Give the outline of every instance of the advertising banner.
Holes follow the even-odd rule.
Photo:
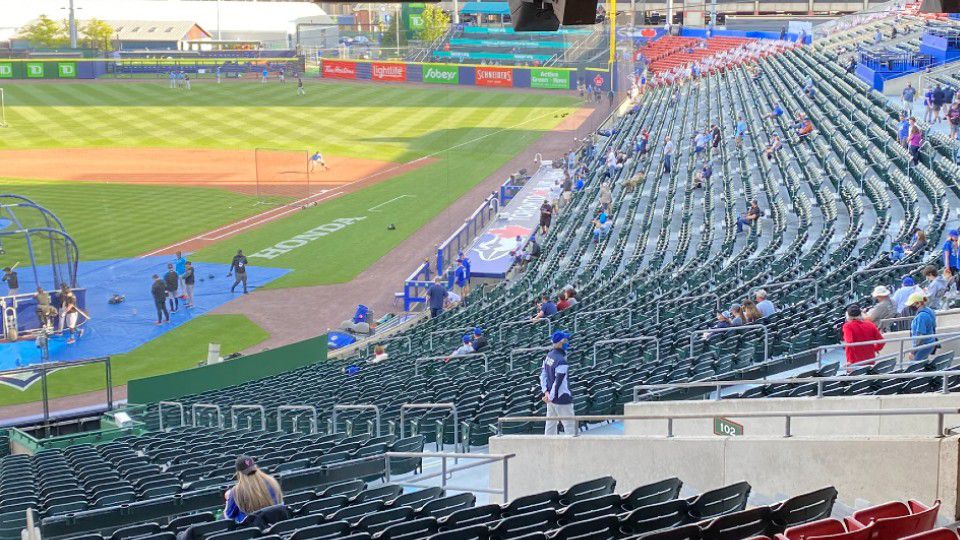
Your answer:
[[[323,78],[348,79],[356,79],[356,64],[352,62],[329,60],[323,60],[322,68],[323,68]]]
[[[44,67],[43,63],[37,62],[27,62],[26,65],[26,76],[29,78],[44,78]]]
[[[76,78],[77,74],[77,68],[75,62],[65,62],[61,63],[58,63],[58,74],[60,78]]]
[[[0,63],[0,78],[13,78],[13,67],[12,63]]]
[[[406,82],[406,65],[398,63],[381,63],[375,62],[371,64],[372,72],[372,79],[377,81]]]
[[[476,85],[480,86],[499,87],[513,87],[513,69],[500,67],[477,67],[475,71],[476,75]]]
[[[459,84],[459,75],[457,66],[453,66],[441,64],[428,64],[423,64],[423,82],[427,83],[442,84]]]
[[[543,89],[570,89],[570,72],[565,70],[546,68],[531,68],[531,87]]]

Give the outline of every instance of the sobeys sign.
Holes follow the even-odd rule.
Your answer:
[[[425,83],[448,84],[459,84],[459,71],[457,66],[452,66],[441,64],[423,64],[423,75],[422,79]]]
[[[566,70],[543,68],[531,68],[531,87],[543,89],[570,89],[570,72]]]

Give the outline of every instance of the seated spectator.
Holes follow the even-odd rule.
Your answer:
[[[538,312],[533,318],[533,320],[537,320],[550,317],[558,312],[557,307],[555,303],[550,300],[548,296],[544,294],[541,299],[540,303],[538,305]]]
[[[809,98],[813,98],[815,94],[815,87],[812,78],[808,78],[803,88],[805,95]]]
[[[387,360],[389,356],[384,345],[380,344],[377,344],[374,349],[374,356],[367,363],[373,364],[377,364]]]
[[[475,353],[471,335],[467,334],[462,337],[462,343],[452,354],[453,357],[466,355]]]
[[[712,164],[710,161],[706,161],[700,170],[695,176],[694,189],[701,189],[704,182],[708,182],[712,176]]]
[[[877,303],[867,313],[866,318],[880,329],[885,331],[889,329],[890,323],[885,320],[898,317],[898,312],[895,305],[891,300],[891,292],[886,286],[880,285],[874,288],[871,295]]]
[[[513,249],[509,253],[514,259],[514,264],[523,266],[524,259],[525,255],[524,250],[524,243],[521,236],[517,235],[515,239],[515,244]]]
[[[476,327],[473,331],[473,339],[472,343],[473,347],[476,352],[481,352],[488,348],[489,344],[488,340],[480,327]]]
[[[739,216],[736,223],[738,233],[742,233],[744,225],[753,226],[763,214],[756,199],[754,199],[751,204],[746,213]]]
[[[525,267],[530,261],[539,257],[541,253],[541,248],[534,234],[529,239],[524,248],[521,264],[521,269]]]
[[[743,318],[744,324],[752,324],[758,322],[762,317],[762,315],[754,302],[750,300],[745,300],[742,307]]]
[[[732,327],[731,319],[733,317],[730,311],[724,311],[717,314],[717,321],[710,329],[723,329]],[[704,332],[701,339],[704,341],[709,341],[723,333],[721,332]]]
[[[775,153],[782,148],[782,143],[780,138],[775,133],[771,138],[766,147],[764,151],[764,154],[768,161],[773,159]]]
[[[766,318],[773,316],[777,311],[775,306],[771,301],[767,299],[767,292],[762,289],[755,292],[756,307],[763,317]]]
[[[924,229],[917,227],[909,245],[904,244],[904,250],[906,254],[922,251],[928,242]]]
[[[743,317],[743,310],[742,306],[738,303],[731,304],[730,311],[732,316],[731,321],[731,326],[741,326],[744,324]]]
[[[917,310],[916,314],[911,323],[911,336],[914,337],[913,343],[914,347],[918,347],[932,343],[937,339],[931,336],[936,333],[936,317],[934,311],[927,306],[927,298],[922,291],[911,294],[906,303],[907,306]],[[934,347],[931,346],[918,349],[909,353],[910,359],[917,362],[925,360],[933,351]]]
[[[242,522],[248,515],[268,507],[283,503],[283,495],[279,483],[271,476],[260,471],[252,458],[245,456],[239,456],[236,461],[235,466],[237,481],[235,485],[225,493],[226,504],[224,511],[224,516],[237,522]]]
[[[797,128],[797,135],[802,138],[807,136],[812,133],[814,129],[812,121],[808,118],[804,118],[799,122],[799,126]]]
[[[599,201],[602,208],[604,212],[610,212],[612,208],[612,193],[609,181],[605,181],[600,185],[599,196]]]
[[[558,302],[556,303],[558,311],[562,311],[570,307],[570,304],[567,299],[566,295],[566,291],[562,291],[558,296]]]
[[[916,284],[913,278],[909,276],[905,276],[902,280],[902,286],[893,293],[892,300],[897,312],[898,316],[902,316],[906,315],[907,301],[913,293],[922,292],[922,291]]]
[[[600,214],[592,221],[594,229],[593,232],[594,243],[598,243],[609,231],[611,225],[611,221],[606,212],[601,209]]]
[[[565,297],[568,303],[568,306],[571,307],[577,304],[578,300],[576,291],[573,287],[569,287],[569,286],[564,289]]]
[[[871,320],[863,320],[861,308],[858,304],[851,304],[846,311],[846,321],[842,326],[843,342],[849,344],[881,340],[883,336]],[[848,365],[872,360],[885,345],[881,344],[875,344],[844,347]]]
[[[934,310],[941,309],[941,300],[951,284],[952,279],[952,275],[949,268],[945,268],[942,276],[935,266],[929,265],[923,269],[922,273],[926,279],[924,291],[928,299],[927,305]]]
[[[782,107],[777,103],[767,117],[772,120],[781,117],[784,113]]]

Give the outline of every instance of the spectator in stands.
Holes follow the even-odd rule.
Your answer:
[[[905,276],[902,280],[901,285],[893,294],[892,299],[894,305],[896,309],[897,314],[901,316],[906,314],[907,302],[911,295],[917,292],[923,292],[916,284],[913,278],[909,276]]]
[[[540,217],[539,226],[541,234],[547,234],[550,227],[553,213],[553,206],[549,200],[545,199],[540,208]]]
[[[663,169],[666,174],[672,174],[672,159],[675,149],[675,145],[670,136],[666,136],[664,140],[663,157]]]
[[[719,127],[715,122],[711,126],[711,146],[713,150],[716,150],[722,142],[722,133]]]
[[[605,161],[606,169],[606,173],[608,177],[613,178],[616,172],[617,158],[616,153],[612,145],[606,156]]]
[[[930,124],[935,124],[939,122],[940,114],[942,108],[945,103],[945,97],[942,86],[938,84],[934,88],[932,97],[933,107],[933,117]]]
[[[524,255],[524,243],[520,234],[515,237],[515,244],[513,248],[509,253],[514,259],[514,264],[522,267],[525,259]]]
[[[877,45],[881,43],[883,39],[883,35],[880,29],[878,28],[874,36],[874,44]]]
[[[389,356],[384,345],[380,344],[377,344],[374,349],[374,356],[367,363],[373,364],[377,364],[387,360]]]
[[[612,225],[612,221],[606,212],[601,209],[599,215],[593,221],[593,238],[595,244],[605,237],[609,231]]]
[[[752,202],[746,213],[738,216],[736,224],[737,226],[737,233],[742,233],[744,225],[752,227],[759,219],[763,213],[759,206],[758,202],[755,198]]]
[[[733,326],[731,321],[733,317],[732,313],[729,311],[723,311],[717,314],[717,320],[711,328],[711,330],[719,330],[729,328]],[[724,332],[709,331],[705,331],[700,338],[704,341],[709,341],[723,333]]]
[[[600,185],[599,196],[599,200],[601,208],[606,212],[610,212],[612,209],[612,194],[609,181],[605,181]]]
[[[924,93],[924,121],[928,123],[933,123],[935,114],[934,111],[934,88],[929,85]]]
[[[560,203],[562,195],[562,185],[561,180],[557,179],[554,184],[550,191],[549,201],[550,201],[552,208],[552,213],[556,213],[560,207]]]
[[[464,301],[466,305],[466,299],[470,291],[469,285],[467,279],[468,274],[462,258],[457,258],[457,266],[454,272],[454,279],[458,293]]]
[[[910,132],[911,124],[911,120],[906,113],[900,113],[900,120],[898,124],[898,140],[903,148],[908,148],[908,139]]]
[[[767,297],[767,293],[763,288],[755,292],[756,307],[763,317],[768,318],[775,314],[777,310],[775,306]]]
[[[473,338],[472,343],[474,351],[481,352],[489,347],[489,342],[487,338],[483,333],[483,330],[479,327],[473,328]]]
[[[712,163],[708,160],[704,162],[702,167],[695,176],[694,181],[694,189],[701,189],[704,183],[709,181],[712,176]]]
[[[427,296],[431,319],[432,318],[438,317],[443,311],[444,304],[447,298],[448,292],[446,288],[442,284],[440,276],[436,276],[433,283],[427,290]]]
[[[647,153],[649,144],[649,139],[650,135],[648,129],[642,129],[636,140],[635,147],[638,155],[641,156],[645,155]]]
[[[935,266],[931,265],[927,265],[922,272],[925,279],[925,284],[924,291],[928,301],[928,306],[934,310],[941,309],[940,303],[949,286],[948,277],[953,278],[948,267],[944,269],[944,275],[940,274]]]
[[[925,232],[921,227],[916,228],[910,244],[904,244],[904,251],[908,254],[921,251],[926,245],[928,241]]]
[[[764,154],[768,161],[772,160],[776,152],[782,148],[782,144],[781,140],[777,134],[773,134],[764,151]]]
[[[950,137],[955,140],[960,130],[960,102],[952,102],[949,106],[945,114],[945,118],[948,122],[950,133]]]
[[[577,293],[575,289],[571,286],[567,286],[564,290],[565,297],[570,307],[575,306],[578,302]]]
[[[556,304],[550,300],[549,295],[543,294],[541,300],[537,307],[538,311],[532,320],[537,320],[550,317],[556,314],[558,310]]]
[[[921,291],[912,294],[907,301],[907,306],[917,310],[915,315],[911,323],[911,336],[914,337],[913,343],[914,347],[918,347],[933,343],[937,338],[924,336],[933,336],[936,332],[936,317],[934,312],[931,308],[927,306],[927,299],[924,293]],[[934,348],[932,345],[928,347],[923,347],[910,353],[910,358],[915,361],[924,361],[932,352]]]
[[[857,63],[856,58],[855,56],[851,56],[849,60],[849,62],[846,69],[846,74],[850,75],[854,74],[856,69]]]
[[[573,400],[568,378],[568,367],[566,356],[570,335],[562,331],[552,333],[551,340],[553,347],[547,354],[542,367],[540,378],[541,391],[543,395],[542,399],[546,404],[546,410],[545,435],[556,435],[558,431],[558,422],[562,422],[565,434],[572,435],[574,427],[573,422],[565,420],[551,420],[551,418],[573,416],[575,413],[573,405]]]
[[[768,115],[768,119],[774,120],[783,116],[784,112],[782,107],[777,103]]]
[[[180,279],[175,269],[173,264],[167,264],[167,271],[163,277],[167,291],[169,306],[169,311],[172,313],[176,313],[179,308],[179,296],[178,291]]]
[[[735,139],[737,146],[742,145],[744,139],[747,131],[747,123],[743,118],[739,118],[735,126]]]
[[[458,251],[458,261],[461,261],[465,269],[466,273],[466,279],[468,286],[471,282],[471,263],[469,258],[465,256],[462,251]]]
[[[885,330],[889,328],[889,323],[883,322],[888,319],[896,318],[899,314],[894,303],[890,299],[891,292],[886,286],[880,285],[874,288],[871,294],[876,303],[867,313],[866,318],[879,328]]]
[[[758,322],[762,317],[762,316],[755,303],[751,300],[745,300],[742,307],[743,318],[744,324],[752,324]]]
[[[808,118],[804,116],[800,119],[799,123],[799,127],[797,129],[797,135],[802,138],[810,135],[813,131],[814,127],[812,121]]]
[[[572,198],[573,181],[571,175],[565,171],[564,179],[561,184],[562,192],[562,199],[564,205],[569,204]]]
[[[814,98],[815,94],[815,88],[814,83],[812,78],[808,78],[803,88],[804,94],[810,99]]]
[[[782,26],[780,32],[779,39],[781,40],[785,40],[786,38],[787,30],[786,26]]]
[[[911,163],[914,167],[919,164],[920,154],[920,150],[923,143],[923,134],[918,125],[913,125],[908,136],[908,148],[911,155]]]
[[[911,83],[908,83],[902,92],[901,96],[903,101],[903,106],[908,116],[912,114],[914,102],[916,95],[916,90]]]
[[[710,137],[707,131],[703,131],[696,134],[693,139],[694,143],[694,155],[697,156],[701,155],[706,149],[710,141]]]
[[[238,456],[235,466],[237,481],[234,487],[225,493],[226,505],[224,512],[224,516],[237,522],[242,522],[248,515],[268,507],[283,503],[283,495],[279,483],[271,476],[260,471],[252,458],[245,456]]]
[[[732,316],[730,320],[732,326],[740,326],[744,324],[743,315],[743,310],[742,306],[738,303],[733,303],[730,308],[730,312]]]
[[[950,269],[953,274],[957,274],[960,269],[960,230],[956,229],[951,229],[948,234],[948,238],[944,243],[942,249],[942,256],[945,267]]]
[[[471,335],[467,334],[462,337],[461,344],[452,354],[453,357],[466,355],[473,354],[475,351],[473,344]]]
[[[541,253],[541,248],[537,240],[535,235],[532,235],[524,247],[523,258],[521,268],[524,268],[531,261],[539,257]]]
[[[858,304],[851,304],[846,311],[846,321],[842,326],[842,332],[843,342],[847,344],[883,340],[882,335],[873,322],[863,319],[861,308]],[[872,360],[883,349],[884,345],[880,343],[845,347],[846,360],[848,365]]]

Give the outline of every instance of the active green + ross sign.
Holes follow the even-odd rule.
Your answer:
[[[561,69],[541,68],[531,68],[531,87],[543,89],[570,89],[570,71]]]
[[[76,63],[72,62],[63,62],[58,64],[58,74],[60,78],[74,78],[77,76],[77,72]]]
[[[447,84],[459,84],[459,70],[457,66],[453,66],[442,64],[423,64],[423,75],[422,79],[424,83]]]
[[[728,436],[742,436],[744,433],[744,426],[740,424],[723,417],[714,417],[714,425],[713,429],[715,435]]]
[[[0,63],[0,78],[13,78],[13,63]]]
[[[27,62],[26,65],[26,76],[29,78],[44,78],[44,67],[43,63],[37,62]]]

